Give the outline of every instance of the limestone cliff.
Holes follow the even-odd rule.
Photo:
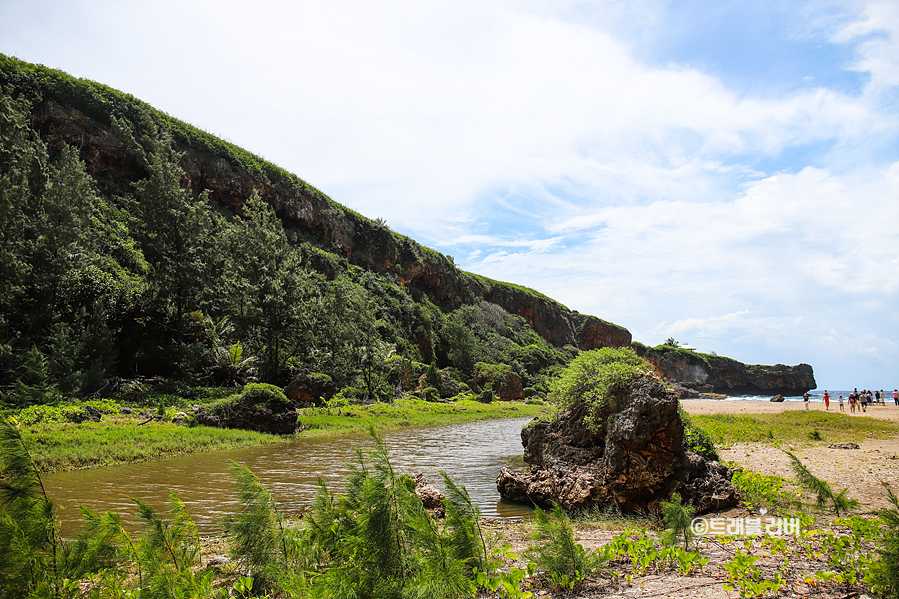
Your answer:
[[[594,317],[571,312],[565,306],[532,290],[463,272],[453,264],[452,259],[391,231],[384,225],[348,210],[299,179],[274,177],[245,168],[209,151],[189,145],[176,137],[177,149],[183,153],[182,165],[187,176],[186,183],[196,194],[208,189],[212,201],[237,213],[241,213],[243,203],[255,190],[274,208],[291,238],[308,241],[365,268],[389,274],[408,292],[420,291],[440,306],[452,309],[481,298],[501,306],[510,313],[522,316],[538,334],[555,346],[571,345],[583,350],[630,345],[631,335],[626,329]],[[32,124],[50,148],[59,151],[65,143],[77,147],[90,172],[114,188],[123,186],[144,176],[141,165],[133,158],[124,142],[117,137],[111,126],[51,99],[47,99],[34,106]]]
[[[809,364],[789,365],[749,365],[724,357],[698,353],[688,350],[665,346],[651,348],[635,344],[638,353],[653,365],[657,373],[666,380],[700,392],[711,392],[732,395],[751,394],[768,394],[799,395],[816,387],[813,370]]]

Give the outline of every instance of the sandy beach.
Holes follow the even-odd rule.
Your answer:
[[[899,435],[886,439],[872,439],[859,442],[860,448],[856,450],[832,449],[828,443],[790,443],[787,448],[798,456],[815,475],[829,482],[837,490],[850,489],[849,496],[860,501],[862,514],[889,507],[883,483],[889,484],[894,491],[899,493]],[[773,446],[755,443],[748,443],[719,448],[722,460],[735,462],[742,467],[767,474],[776,474],[788,479],[793,479],[789,459],[783,451]],[[802,402],[779,403],[759,401],[700,400],[682,400],[683,408],[691,415],[730,414],[745,415],[806,410]],[[872,418],[885,419],[899,422],[899,407],[892,403],[885,405],[869,406],[866,413],[850,413],[847,405],[845,415],[852,418]],[[810,403],[809,410],[824,411],[824,403],[819,401]],[[839,413],[839,406],[832,402],[830,411]]]
[[[689,415],[724,414],[745,414],[776,413],[794,410],[805,410],[804,402],[774,402],[742,400],[681,399],[682,405]],[[899,407],[891,401],[886,405],[871,405],[865,413],[850,413],[848,403],[845,407],[845,414],[854,417],[860,416],[886,419],[899,421]],[[825,411],[825,404],[821,401],[811,401],[808,410]],[[839,413],[839,404],[835,401],[831,401],[830,412]]]

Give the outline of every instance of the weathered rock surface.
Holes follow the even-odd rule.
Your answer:
[[[330,378],[322,375],[315,374],[299,373],[282,391],[288,399],[296,403],[320,407],[324,405],[326,401],[331,399],[336,392],[336,386]]]
[[[785,402],[785,398],[782,394],[778,394],[770,398],[769,402]]]
[[[684,428],[678,412],[678,399],[659,383],[644,376],[633,383],[627,393],[605,405],[596,416],[602,424],[595,432],[582,423],[587,409],[581,406],[562,413],[552,422],[536,421],[521,432],[525,461],[532,467],[528,473],[516,473],[504,468],[496,479],[500,495],[509,500],[547,505],[554,500],[567,509],[600,505],[616,504],[624,510],[639,510],[658,507],[661,501],[668,500],[673,492],[677,492],[700,512],[722,509],[736,505],[740,497],[730,480],[731,470],[716,462],[711,462],[683,448]]]
[[[667,381],[701,392],[711,392],[732,395],[750,394],[755,395],[781,394],[786,395],[799,395],[817,387],[812,367],[806,363],[793,366],[781,365],[748,365],[726,357],[695,353],[691,351],[669,347],[653,347],[637,346],[637,353],[649,361],[657,373]]]
[[[443,518],[445,515],[444,494],[435,487],[429,484],[423,473],[414,473],[412,477],[415,484],[415,492],[421,500],[426,511],[433,516]]]
[[[294,434],[299,416],[293,404],[281,393],[277,395],[267,395],[263,398],[247,394],[240,396],[237,400],[203,407],[196,412],[196,420],[199,425],[233,429],[250,430],[274,434]]]

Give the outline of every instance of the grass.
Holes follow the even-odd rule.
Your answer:
[[[716,444],[759,443],[774,445],[780,442],[808,443],[813,442],[830,443],[844,441],[856,441],[873,438],[887,438],[899,433],[899,424],[881,419],[821,411],[787,411],[774,414],[730,415],[696,415],[692,417],[693,422],[705,430],[713,439]]]
[[[552,406],[511,402],[495,402],[487,404],[467,400],[445,403],[433,403],[415,399],[401,399],[392,404],[351,405],[337,408],[312,408],[301,410],[299,421],[302,435],[334,435],[367,432],[367,422],[372,422],[377,430],[382,431],[407,427],[434,426],[493,419],[542,416],[554,410]]]
[[[279,442],[283,439],[276,436],[250,431],[204,427],[189,428],[165,422],[150,422],[142,426],[132,421],[71,424],[45,424],[22,429],[22,435],[39,471],[50,472],[97,467],[171,457],[189,453]]]

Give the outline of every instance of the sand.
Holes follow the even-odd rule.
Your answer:
[[[720,414],[744,414],[775,413],[794,410],[805,410],[804,402],[774,402],[742,400],[681,399],[682,407],[691,415]],[[899,407],[890,401],[889,405],[871,405],[865,413],[850,413],[848,403],[845,406],[845,414],[855,417],[860,416],[887,419],[899,422]],[[824,402],[819,401],[809,402],[809,410],[825,410]],[[839,413],[839,404],[832,400],[829,411]]]
[[[832,449],[828,447],[829,443],[792,443],[787,446],[816,476],[829,482],[836,491],[849,488],[849,497],[857,499],[861,502],[860,513],[871,513],[875,510],[890,507],[882,482],[889,484],[895,493],[899,494],[899,434],[891,438],[860,441],[858,450]],[[783,451],[770,445],[750,443],[721,448],[719,452],[723,460],[736,462],[742,467],[767,474],[776,474],[789,479],[793,477],[789,459]],[[779,403],[754,401],[702,400],[682,400],[683,407],[690,415],[711,414],[736,414],[743,415],[801,410],[806,407],[800,402]],[[869,406],[867,412],[851,414],[847,408],[845,414],[854,418],[878,418],[899,422],[899,406],[892,404]],[[810,403],[809,410],[825,410],[822,402]],[[830,411],[839,411],[839,406],[832,403]]]

